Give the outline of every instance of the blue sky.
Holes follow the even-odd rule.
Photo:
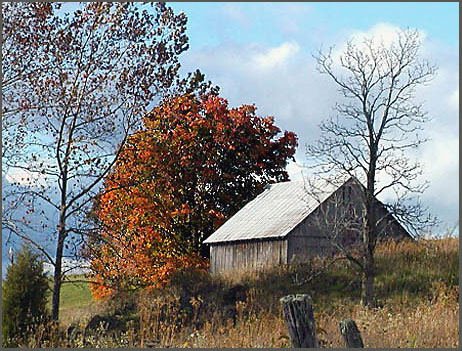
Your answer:
[[[305,145],[314,142],[319,134],[318,124],[324,119],[332,116],[332,107],[339,99],[338,91],[328,78],[319,74],[312,56],[318,49],[333,46],[341,50],[347,40],[368,36],[384,36],[390,38],[397,30],[409,28],[420,30],[422,37],[422,56],[439,67],[438,75],[430,85],[417,93],[417,101],[426,101],[424,106],[432,120],[426,127],[427,136],[432,140],[420,148],[414,157],[424,165],[424,177],[432,183],[422,200],[448,225],[452,225],[459,220],[459,153],[459,4],[455,2],[334,2],[277,2],[273,3],[253,2],[173,2],[168,4],[177,13],[182,10],[188,17],[187,32],[191,48],[180,56],[182,75],[199,68],[209,80],[220,87],[222,97],[227,98],[231,106],[246,104],[255,104],[260,115],[272,115],[280,129],[294,131],[299,137],[299,145],[295,162],[289,165],[290,176],[294,179],[300,176],[300,168],[305,162]],[[79,3],[66,3],[64,11],[73,11],[79,7]]]
[[[198,68],[206,74],[206,78],[221,88],[221,96],[229,100],[230,105],[255,104],[259,115],[271,115],[275,117],[275,122],[281,129],[294,131],[299,137],[299,145],[295,162],[289,164],[288,170],[292,179],[300,178],[305,160],[305,145],[314,142],[319,135],[318,123],[332,115],[332,107],[339,99],[338,91],[329,79],[317,72],[312,54],[322,47],[326,48],[333,45],[340,50],[347,40],[364,36],[381,36],[390,38],[396,30],[410,28],[419,30],[422,35],[422,46],[421,55],[439,67],[438,75],[429,86],[417,91],[417,101],[426,101],[424,106],[432,120],[426,127],[424,135],[432,139],[411,156],[424,165],[424,179],[429,180],[431,185],[422,197],[423,203],[442,220],[441,233],[458,223],[459,217],[459,3],[371,3],[239,3],[192,3],[179,2],[168,4],[177,12],[184,11],[188,18],[187,31],[191,48],[180,56],[183,74]],[[79,7],[78,3],[67,3],[65,7],[70,11]]]
[[[338,36],[343,31],[358,30],[365,30],[380,22],[384,22],[401,27],[423,28],[435,39],[451,45],[458,45],[459,37],[459,4],[455,2],[422,2],[418,3],[408,2],[353,2],[347,3],[343,2],[269,3],[232,3],[228,2],[204,3],[173,2],[168,4],[177,11],[184,11],[188,17],[188,30],[191,46],[197,48],[208,45],[216,45],[223,42],[230,41],[239,43],[256,42],[264,42],[269,45],[274,45],[291,37],[304,38],[307,43],[315,43]]]
[[[418,91],[416,99],[422,101],[432,120],[426,127],[426,135],[432,140],[424,145],[412,156],[424,166],[424,178],[432,183],[421,200],[443,221],[441,232],[459,222],[458,170],[459,117],[459,4],[454,2],[412,3],[389,2],[349,3],[287,3],[283,2],[273,3],[188,3],[169,3],[176,12],[184,11],[188,18],[188,33],[191,48],[181,56],[183,73],[199,68],[215,84],[221,86],[221,95],[229,100],[232,106],[243,104],[255,104],[262,115],[274,115],[277,126],[296,132],[299,137],[299,147],[296,155],[297,163],[288,165],[292,180],[300,176],[300,167],[305,161],[305,145],[314,141],[319,134],[318,125],[322,119],[332,116],[332,107],[339,98],[336,88],[328,79],[317,72],[312,54],[319,49],[334,46],[340,50],[347,40],[363,36],[384,36],[389,38],[396,30],[409,28],[418,30],[422,36],[421,56],[438,66],[438,75],[430,85]]]

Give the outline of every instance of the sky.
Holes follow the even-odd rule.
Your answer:
[[[312,2],[282,3],[195,3],[178,2],[169,4],[176,12],[184,11],[188,18],[187,32],[191,48],[180,56],[182,75],[199,68],[207,79],[220,87],[220,95],[228,100],[231,107],[246,104],[255,104],[259,115],[274,115],[276,125],[283,130],[295,131],[299,138],[299,146],[296,155],[296,161],[289,164],[288,169],[291,179],[301,179],[307,144],[315,142],[320,133],[318,125],[321,121],[334,115],[333,106],[341,97],[336,87],[328,78],[317,71],[313,53],[333,46],[337,50],[342,50],[347,40],[369,36],[392,38],[396,30],[409,28],[418,30],[422,37],[421,56],[439,67],[437,76],[429,85],[417,91],[416,102],[424,101],[424,107],[432,119],[425,127],[425,136],[432,139],[411,155],[423,165],[424,172],[422,178],[430,181],[430,186],[422,197],[422,202],[443,222],[436,234],[442,234],[459,223],[459,3],[399,3],[316,3]],[[78,4],[68,4],[69,9],[77,8]],[[3,260],[7,259],[4,248]]]
[[[188,34],[191,48],[181,56],[182,69],[183,73],[199,68],[212,82],[220,87],[220,95],[228,100],[231,106],[246,104],[255,104],[260,115],[274,115],[276,124],[282,129],[294,131],[299,137],[299,146],[296,155],[296,163],[291,163],[288,168],[292,179],[299,179],[305,159],[306,144],[312,144],[319,135],[319,122],[334,115],[333,106],[341,97],[335,86],[328,78],[317,71],[313,56],[319,49],[332,47],[341,49],[348,40],[364,36],[393,37],[396,30],[409,28],[419,30],[422,38],[420,56],[438,66],[438,74],[429,85],[417,91],[416,102],[424,102],[424,108],[432,120],[425,125],[425,136],[432,139],[410,155],[423,165],[423,179],[430,181],[430,186],[422,197],[422,201],[443,223],[437,230],[442,233],[458,224],[459,216],[459,8],[458,3],[402,3],[398,2],[388,3],[315,3],[311,2],[301,3],[188,3],[178,2],[169,4],[176,12],[184,11],[188,18]]]

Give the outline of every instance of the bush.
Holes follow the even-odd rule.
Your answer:
[[[3,347],[16,347],[18,341],[25,337],[27,333],[32,331],[35,327],[44,322],[48,315],[46,308],[48,289],[49,289],[48,280],[43,269],[43,263],[38,255],[29,246],[24,245],[21,252],[18,253],[14,262],[7,268],[6,278],[2,284],[2,333]]]

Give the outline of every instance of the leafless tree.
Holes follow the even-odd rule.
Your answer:
[[[394,190],[397,200],[386,205],[387,211],[415,234],[428,225],[434,223],[434,218],[429,216],[425,217],[426,212],[419,202],[414,202],[427,186],[426,182],[416,183],[417,178],[422,172],[420,165],[409,157],[408,153],[427,140],[419,134],[428,118],[421,104],[414,101],[417,88],[430,82],[436,73],[436,67],[419,57],[419,51],[421,44],[419,33],[413,29],[397,32],[396,40],[388,44],[373,38],[366,38],[360,43],[348,42],[345,51],[337,57],[331,48],[328,52],[319,51],[315,56],[319,72],[326,75],[335,82],[344,97],[341,103],[335,105],[336,116],[321,123],[321,136],[317,142],[307,147],[307,154],[313,174],[317,177],[333,179],[339,175],[355,176],[365,184],[362,196],[364,203],[363,210],[355,212],[355,216],[360,218],[360,224],[346,229],[345,224],[352,223],[350,219],[336,222],[343,223],[343,227],[337,227],[339,233],[345,230],[360,230],[362,240],[361,257],[355,259],[362,272],[362,303],[367,306],[372,305],[374,298],[374,287],[373,283],[375,274],[374,251],[380,234],[378,225],[381,220],[377,215],[375,208],[376,198],[386,190]]]
[[[176,14],[164,3],[152,4],[90,2],[81,4],[79,8],[69,13],[61,11],[46,17],[46,39],[41,38],[30,60],[37,74],[27,75],[27,91],[21,79],[11,81],[4,96],[3,115],[9,114],[10,120],[19,123],[20,129],[6,128],[6,134],[20,133],[20,138],[6,138],[13,143],[7,146],[15,157],[4,157],[2,164],[12,174],[23,173],[27,185],[16,188],[15,195],[24,197],[31,219],[23,218],[29,229],[34,225],[35,229],[47,231],[47,237],[52,238],[56,246],[54,254],[49,253],[47,248],[20,230],[16,231],[23,239],[34,242],[36,247],[41,249],[54,267],[54,278],[52,302],[52,318],[58,319],[60,290],[63,279],[63,256],[78,249],[79,237],[84,233],[86,213],[102,181],[117,159],[129,133],[137,128],[150,103],[166,94],[178,76],[178,55],[188,48],[188,39],[185,33],[187,20],[184,13]],[[13,60],[24,50],[22,42],[13,41],[3,48],[3,72],[27,72],[27,62]],[[2,5],[4,19],[13,29],[18,7]],[[54,211],[53,218],[47,219],[39,212],[46,205]]]

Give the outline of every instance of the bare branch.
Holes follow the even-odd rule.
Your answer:
[[[423,129],[423,123],[429,119],[422,109],[422,105],[414,101],[416,88],[429,83],[436,74],[436,67],[419,58],[420,39],[418,31],[406,30],[397,33],[397,39],[388,46],[371,38],[366,38],[360,45],[349,41],[344,52],[336,62],[331,49],[326,53],[320,51],[316,57],[319,71],[329,77],[338,87],[344,98],[343,102],[335,104],[335,111],[340,115],[335,119],[331,119],[321,124],[321,137],[315,144],[307,146],[307,156],[312,158],[310,166],[316,176],[325,177],[337,173],[341,175],[357,175],[362,174],[366,182],[363,198],[363,211],[356,211],[362,227],[358,227],[356,222],[340,214],[325,213],[331,223],[323,222],[324,227],[331,233],[330,239],[337,250],[346,255],[352,251],[338,242],[342,232],[354,229],[362,232],[362,257],[354,257],[361,263],[364,273],[363,286],[366,293],[363,297],[370,303],[373,282],[374,262],[373,256],[377,240],[387,233],[386,226],[388,222],[399,230],[400,226],[395,217],[414,234],[426,226],[435,223],[432,216],[426,216],[422,206],[405,204],[410,195],[422,193],[426,189],[427,183],[415,184],[422,172],[418,162],[413,162],[403,153],[409,149],[415,149],[428,139],[419,137],[417,132]],[[387,190],[394,190],[398,199],[394,205],[383,208],[378,212],[376,196],[383,194]],[[340,72],[346,73],[343,77]]]

